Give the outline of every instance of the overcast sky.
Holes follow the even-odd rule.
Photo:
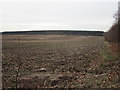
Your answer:
[[[107,31],[111,26],[114,22],[114,20],[113,15],[117,12],[118,8],[118,1],[120,0],[2,0],[0,1],[1,5],[0,10],[1,17],[0,24],[2,27],[0,30],[2,31],[6,31],[25,30],[98,30]]]

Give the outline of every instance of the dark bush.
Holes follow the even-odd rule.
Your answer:
[[[104,33],[105,41],[119,43],[120,41],[120,37],[119,39],[120,33],[120,11],[119,13],[120,9],[116,15],[115,14],[116,21],[113,25],[109,30],[109,31]]]

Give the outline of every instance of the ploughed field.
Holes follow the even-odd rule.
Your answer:
[[[3,35],[2,41],[3,45],[2,50],[2,56],[3,62],[2,60],[3,66],[2,65],[3,75],[3,88],[5,87],[6,88],[10,87],[15,88],[16,86],[19,88],[51,88],[55,87],[64,88],[70,87],[68,88],[83,88],[98,87],[96,88],[102,87],[106,87],[110,85],[108,78],[108,74],[111,72],[105,67],[101,68],[103,64],[101,64],[103,60],[102,61],[102,57],[100,53],[104,46],[104,38],[101,36],[90,36],[70,35],[39,35],[32,34],[28,35]]]

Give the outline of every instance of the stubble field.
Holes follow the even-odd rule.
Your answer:
[[[2,67],[3,73],[3,88],[34,88],[52,88],[56,87],[61,88],[94,88],[107,87],[109,86],[114,87],[111,85],[115,85],[117,86],[119,84],[114,84],[114,81],[115,81],[117,76],[113,78],[115,78],[115,79],[111,84],[109,80],[109,75],[111,72],[107,66],[108,65],[107,63],[103,64],[103,59],[101,55],[101,52],[104,47],[104,38],[101,36],[90,36],[68,35],[36,35],[33,34],[29,35],[3,35],[2,42],[3,45],[2,50],[2,57],[3,69]]]

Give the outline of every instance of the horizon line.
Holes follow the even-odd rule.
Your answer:
[[[62,30],[58,29],[60,30],[25,30],[19,31],[21,30],[11,31],[0,31],[0,32],[4,33],[5,32],[35,32],[48,31],[87,31],[94,32],[94,31],[98,32],[96,31],[100,32],[104,32],[106,31],[96,30],[83,30],[85,29],[79,30]]]

